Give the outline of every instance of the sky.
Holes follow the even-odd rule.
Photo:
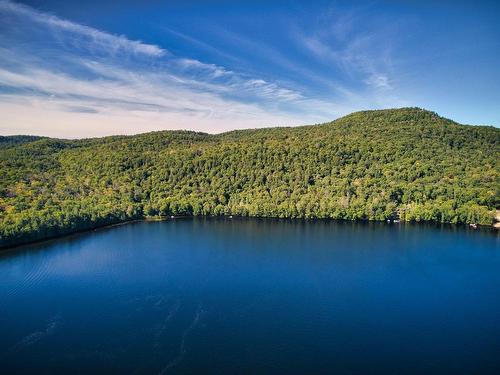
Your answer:
[[[323,123],[359,110],[416,106],[431,110],[461,123],[500,126],[500,2],[490,1],[247,1],[105,1],[38,0],[19,2],[0,0],[0,135],[29,134],[68,138],[94,137],[115,134],[133,134],[156,130],[185,129],[214,133],[236,129]]]

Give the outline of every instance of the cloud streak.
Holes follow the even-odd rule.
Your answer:
[[[396,89],[397,73],[394,68],[393,46],[396,42],[400,26],[397,22],[391,21],[382,17],[374,17],[372,5],[361,4],[347,9],[341,9],[337,6],[332,6],[324,10],[315,21],[315,27],[309,28],[294,26],[293,31],[294,39],[299,47],[320,65],[327,66],[337,77],[341,77],[345,86],[349,87],[351,92],[357,93],[364,97],[374,97],[381,94],[388,95]]]
[[[156,57],[165,55],[168,51],[158,46],[128,39],[124,36],[111,34],[83,25],[62,19],[56,16],[38,11],[26,5],[16,3],[6,0],[0,0],[0,12],[7,16],[14,17],[21,19],[25,22],[32,22],[48,28],[55,32],[62,32],[70,34],[73,38],[78,37],[81,44],[88,48],[97,48],[110,53],[114,53],[118,51],[125,51],[129,53],[139,54]]]
[[[339,39],[328,42],[317,36],[309,36],[299,35],[297,39],[301,41],[304,48],[310,52],[324,63],[333,64],[350,77],[354,77],[358,78],[360,73],[366,77],[361,82],[378,89],[392,89],[388,75],[390,67],[390,61],[387,59],[383,59],[377,54],[372,53],[372,47],[375,43],[372,36],[368,35],[351,37],[347,43],[339,43]],[[341,45],[336,49],[331,45]]]

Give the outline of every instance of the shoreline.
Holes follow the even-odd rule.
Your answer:
[[[499,233],[500,226],[498,226],[499,222],[489,225],[477,225],[471,229],[471,224],[465,224],[461,223],[457,224],[428,221],[413,222],[407,221],[394,222],[393,220],[364,220],[360,219],[352,220],[325,218],[287,218],[271,217],[249,216],[226,215],[216,216],[205,216],[181,215],[179,216],[168,216],[148,217],[126,220],[115,223],[100,225],[92,228],[82,229],[67,233],[63,233],[41,239],[37,239],[16,244],[4,246],[0,246],[0,254],[4,254],[9,252],[18,250],[25,246],[47,243],[61,239],[110,228],[141,222],[159,222],[180,219],[210,218],[219,219],[268,219],[277,220],[300,221],[312,221],[316,220],[349,223],[382,223],[392,225],[422,224],[433,225],[444,225],[466,229],[474,231],[481,230],[488,230]]]

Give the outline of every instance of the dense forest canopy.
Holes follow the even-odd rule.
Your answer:
[[[416,108],[399,109],[357,112],[329,123],[311,126],[233,131],[215,135],[185,131],[163,131],[130,136],[115,136],[96,139],[68,140],[23,136],[0,137],[0,245],[5,246],[138,218],[171,215],[234,215],[291,218],[316,218],[421,221],[492,224],[496,209],[500,207],[499,181],[500,128],[461,125],[431,112]]]

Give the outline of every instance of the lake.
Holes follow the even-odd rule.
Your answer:
[[[178,219],[160,222],[138,222],[94,231],[0,253],[0,361],[3,374],[51,373],[68,374],[105,372],[112,374],[167,374],[204,373],[215,374],[342,373],[499,373],[500,367],[500,242],[498,234],[492,231],[450,226],[229,218],[225,219]]]

